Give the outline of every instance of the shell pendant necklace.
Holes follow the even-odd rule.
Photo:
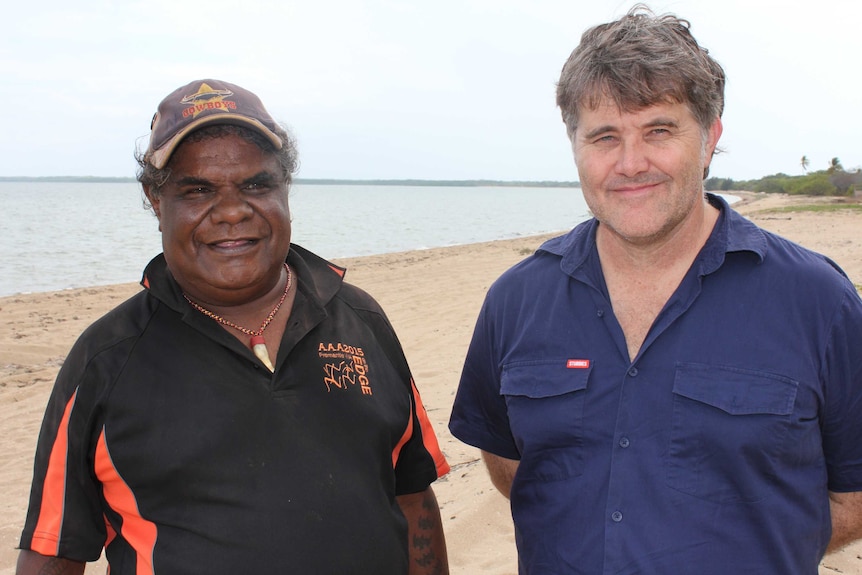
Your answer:
[[[286,298],[291,286],[292,280],[292,274],[289,267],[285,262],[284,267],[287,273],[287,279],[284,290],[278,302],[265,319],[257,330],[251,330],[238,325],[224,318],[205,308],[191,299],[183,292],[183,296],[193,308],[221,324],[251,336],[251,348],[255,356],[272,372],[274,372],[274,367],[268,353],[263,333],[278,312]]]

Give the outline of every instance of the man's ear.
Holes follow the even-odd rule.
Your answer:
[[[723,131],[723,125],[720,118],[716,118],[707,131],[706,142],[705,141],[706,163],[705,168],[708,168],[715,153],[718,143]]]
[[[712,124],[707,130],[704,142],[703,155],[703,180],[707,179],[709,174],[711,162],[717,150],[720,152],[721,150],[716,147],[723,131],[723,126],[720,118],[716,118]]]

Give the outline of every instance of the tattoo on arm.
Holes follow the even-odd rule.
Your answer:
[[[45,561],[38,571],[38,575],[64,575],[71,572],[67,570],[70,566],[68,561],[64,559],[56,557],[52,557]]]
[[[62,575],[65,571],[65,562],[57,558],[53,558],[46,562],[39,571],[39,575]]]
[[[411,555],[416,564],[424,569],[424,573],[432,575],[442,575],[448,572],[444,561],[437,553],[433,544],[435,530],[441,529],[437,519],[439,512],[435,501],[427,493],[422,500],[422,511],[416,521],[416,530],[412,536],[411,545],[413,549]]]

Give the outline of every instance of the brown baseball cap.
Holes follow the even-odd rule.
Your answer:
[[[283,144],[282,139],[276,134],[277,124],[256,95],[234,84],[214,79],[195,80],[173,92],[161,102],[151,124],[151,134],[146,156],[151,164],[160,170],[167,164],[173,152],[185,137],[198,128],[210,124],[234,124],[251,128],[263,135],[279,150]]]

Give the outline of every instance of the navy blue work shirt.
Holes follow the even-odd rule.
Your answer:
[[[547,243],[534,254],[505,273],[489,290],[468,352],[450,423],[451,433],[470,445],[520,462],[510,495],[522,574],[798,574],[815,575],[831,534],[828,492],[862,491],[862,302],[850,281],[829,259],[761,229],[730,209],[724,200],[710,195],[708,200],[722,212],[709,239],[652,326],[637,357],[630,362],[624,336],[611,307],[595,244],[595,219]]]

